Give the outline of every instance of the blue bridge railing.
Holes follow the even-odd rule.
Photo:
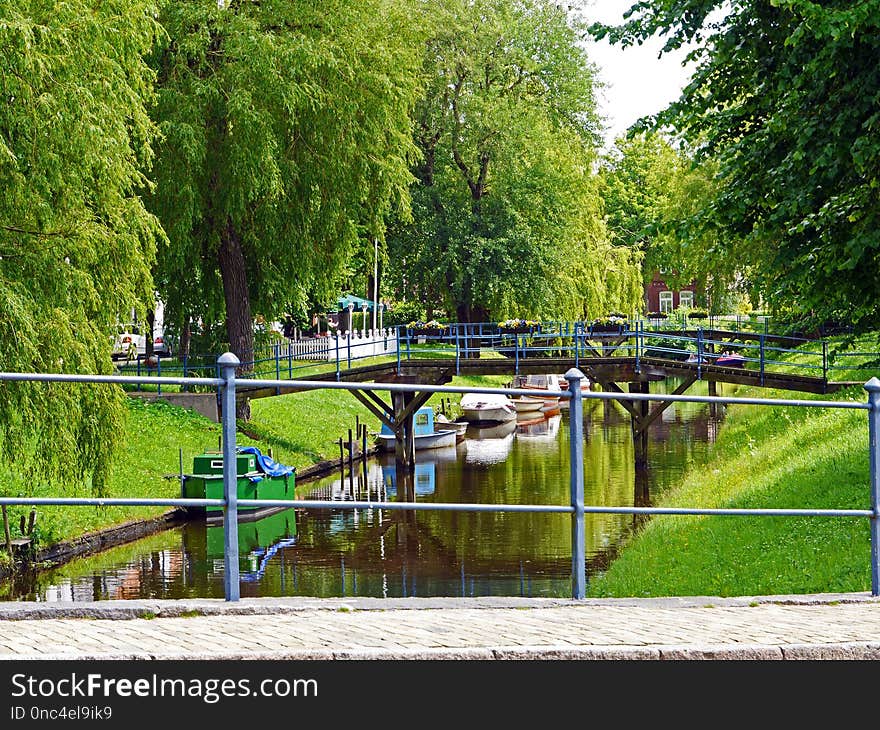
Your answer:
[[[614,357],[650,358],[696,363],[701,378],[700,366],[718,364],[719,357],[734,355],[738,366],[758,373],[762,383],[766,374],[799,372],[831,381],[838,372],[874,369],[880,361],[880,353],[853,352],[833,353],[828,342],[742,330],[666,328],[657,320],[638,320],[624,326],[606,326],[577,322],[553,322],[510,330],[493,323],[446,324],[440,329],[422,330],[401,326],[374,332],[350,332],[343,335],[295,341],[279,341],[258,350],[243,361],[239,377],[289,379],[334,371],[340,378],[343,371],[368,363],[393,361],[399,366],[406,361],[424,358],[454,359],[459,372],[463,361],[485,356],[510,358],[517,373],[521,361],[545,357],[568,358],[579,368],[583,358]],[[199,378],[218,377],[216,354],[170,358],[140,357],[118,365],[119,373],[130,376]],[[196,380],[187,380],[183,388],[197,388]],[[170,380],[162,380],[156,388],[171,387]]]

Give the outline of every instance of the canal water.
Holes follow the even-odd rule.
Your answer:
[[[239,525],[241,596],[392,597],[425,596],[571,596],[570,516],[563,514],[291,509]],[[408,498],[428,502],[535,504],[569,503],[569,412],[564,410],[492,428],[469,428],[464,440],[452,448],[418,451]],[[195,521],[19,581],[0,592],[5,599],[53,601],[150,598],[223,597],[223,529]],[[586,399],[584,406],[586,504],[647,506],[678,481],[689,466],[707,455],[724,407],[690,403],[672,404],[649,429],[648,469],[636,472],[629,417],[618,403]],[[298,499],[407,499],[408,478],[397,475],[391,454],[313,482],[297,485]],[[603,572],[645,517],[628,515],[586,515],[587,579]]]

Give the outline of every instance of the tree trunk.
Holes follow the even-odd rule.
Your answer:
[[[226,310],[227,333],[231,351],[243,362],[239,372],[253,371],[254,351],[254,337],[251,310],[249,300],[245,262],[240,235],[232,221],[228,220],[222,232],[218,256],[223,285]],[[236,417],[244,420],[249,420],[250,412],[249,403],[245,400],[238,403]]]
[[[191,319],[188,313],[184,317],[180,336],[177,357],[182,358],[190,354],[191,336]]]
[[[468,302],[463,302],[456,305],[457,322],[472,322],[476,323],[483,322],[488,322],[489,313],[487,309],[480,305],[473,305]]]

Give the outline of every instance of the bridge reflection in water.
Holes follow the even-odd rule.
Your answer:
[[[240,525],[241,596],[373,596],[380,597],[509,595],[570,597],[571,585],[570,518],[565,514],[290,509],[254,523]],[[301,487],[298,498],[504,503],[566,503],[568,499],[568,412],[537,422],[514,424],[504,433],[470,428],[465,441],[450,449],[417,452],[415,471],[396,470],[393,454]],[[20,577],[11,598],[50,600],[93,600],[123,598],[224,597],[222,529],[194,522],[27,579]],[[664,411],[647,432],[650,443],[647,469],[635,470],[630,414],[616,401],[585,401],[585,498],[591,504],[649,506],[660,493],[679,482],[689,465],[705,456],[723,413],[711,414],[706,404],[677,403]],[[644,516],[587,514],[587,568],[590,576],[604,571]],[[657,384],[672,391],[678,383]]]

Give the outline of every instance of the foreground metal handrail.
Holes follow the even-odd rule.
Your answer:
[[[385,390],[393,392],[472,393],[543,396],[557,396],[570,401],[570,505],[556,505],[391,502],[381,501],[283,500],[237,500],[237,471],[226,466],[236,463],[236,368],[241,364],[234,354],[226,353],[218,359],[219,378],[167,378],[66,374],[0,373],[0,381],[64,382],[108,384],[172,384],[205,385],[218,388],[222,406],[222,446],[224,461],[224,499],[190,499],[22,497],[0,497],[0,505],[24,505],[224,507],[224,587],[227,602],[240,599],[240,581],[237,548],[238,507],[294,507],[312,509],[384,509],[393,510],[558,513],[571,514],[572,565],[572,598],[583,599],[586,591],[585,514],[778,516],[799,516],[869,518],[871,527],[872,596],[880,595],[880,380],[873,378],[863,386],[868,393],[868,402],[791,399],[772,399],[632,393],[582,393],[580,387],[583,374],[574,367],[565,374],[570,389],[561,392],[528,389],[444,386],[392,383],[361,383],[279,380],[246,380],[248,386],[343,390]],[[868,414],[871,509],[764,509],[601,506],[584,504],[583,467],[583,399],[712,403],[867,410]]]

